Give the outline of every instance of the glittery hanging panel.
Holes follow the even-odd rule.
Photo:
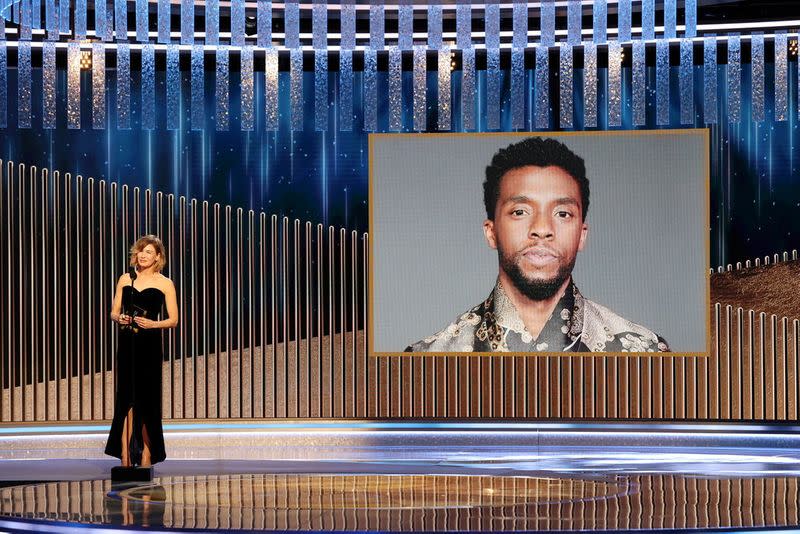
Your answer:
[[[501,87],[502,81],[502,74],[500,70],[500,52],[498,48],[491,48],[486,50],[487,56],[487,64],[486,77],[487,81],[486,100],[486,114],[487,128],[491,130],[500,130]]]
[[[636,40],[632,44],[632,117],[634,126],[642,126],[646,124],[646,46],[645,42]]]
[[[154,46],[151,44],[145,44],[142,49],[141,78],[141,125],[142,129],[149,130],[155,129],[156,123],[155,96],[155,61]]]
[[[127,41],[127,31],[128,27],[127,18],[127,0],[114,0],[114,8],[115,36],[117,41]],[[66,1],[67,0],[62,0],[62,6]]]
[[[378,51],[384,48],[384,36],[385,18],[383,0],[371,0],[370,7],[370,25],[369,29],[370,33],[370,47],[374,50]]]
[[[786,121],[788,118],[788,76],[787,35],[785,31],[775,33],[774,43],[775,49],[774,58],[774,87],[775,93],[774,97],[775,121]]]
[[[545,129],[549,127],[549,57],[548,48],[540,45],[536,50],[535,81],[535,102],[534,106],[535,114],[535,128],[540,129]]]
[[[242,48],[241,57],[241,66],[240,70],[241,74],[240,88],[241,131],[253,131],[255,123],[254,104],[254,55],[252,46],[246,46]]]
[[[326,131],[328,127],[328,57],[326,49],[318,49],[314,51],[314,87],[315,131]]]
[[[257,46],[261,48],[265,48],[272,45],[272,0],[257,0]]]
[[[171,22],[170,11],[170,0],[158,0],[157,9],[157,20],[158,42],[164,44],[169,43],[170,41]]]
[[[299,5],[297,0],[287,0],[284,5],[285,40],[284,41],[285,47],[291,49],[300,47],[299,29]]]
[[[689,39],[682,39],[680,43],[679,91],[680,101],[680,116],[681,124],[694,124],[694,80],[693,73],[694,69],[693,52],[693,42]]]
[[[82,40],[86,38],[87,32],[87,0],[75,0],[75,38],[78,40]],[[38,28],[41,27],[41,23],[40,8],[41,0],[35,0],[33,4],[34,6],[34,26]]]
[[[514,0],[513,7],[513,27],[512,48],[518,48],[523,49],[527,47],[528,17],[528,6],[526,0]],[[545,25],[544,16],[544,4],[543,2],[541,15],[542,27]],[[543,33],[541,38],[544,39]]]
[[[555,0],[542,0],[540,7],[541,11],[541,45],[548,47],[555,45]],[[524,13],[525,23],[520,22],[520,26],[524,26],[525,42],[520,44],[513,44],[523,49],[527,44],[527,6]],[[517,23],[515,18],[515,37]]]
[[[427,18],[428,30],[428,47],[437,51],[442,45],[442,6],[438,3],[433,3],[428,6],[428,14]]]
[[[451,126],[452,108],[451,81],[451,50],[449,46],[441,48],[438,52],[438,123],[437,125],[439,130],[450,130]]]
[[[363,129],[366,131],[377,131],[377,52],[371,48],[364,51],[363,88],[363,111],[364,115],[363,122]]]
[[[465,1],[460,1],[456,7],[456,19],[457,39],[456,44],[459,49],[464,50],[472,46],[471,26],[472,22],[472,7],[470,3]],[[515,0],[514,9],[515,9],[514,20],[515,28],[517,23],[517,9],[523,10],[527,16],[527,7],[524,0]],[[527,29],[527,17],[524,23]]]
[[[704,61],[703,71],[704,75],[703,83],[704,121],[707,124],[716,124],[718,119],[717,114],[717,90],[718,86],[717,77],[717,41],[715,36],[707,36],[703,39]]]
[[[597,48],[595,44],[587,41],[584,45],[584,68],[583,72],[584,110],[584,128],[593,128],[597,126],[598,103],[597,100],[598,83],[597,62]]]
[[[231,22],[231,44],[234,46],[243,46],[245,42],[245,0],[231,0]]]
[[[67,58],[67,129],[81,129],[81,88],[80,73],[81,69],[80,65],[81,55],[80,44],[77,41],[68,43]]]
[[[101,43],[95,42],[92,45],[92,129],[99,130],[105,129],[107,117],[106,108],[105,46]]]
[[[655,0],[642,0],[641,12],[642,24],[642,39],[647,40],[653,40],[655,37]]]
[[[136,18],[135,22],[136,26],[136,40],[143,43],[148,41],[148,23],[149,25],[148,16],[149,16],[148,9],[148,0],[136,0],[135,4],[136,14]]]
[[[737,34],[730,34],[728,40],[728,53],[726,74],[728,94],[728,116],[729,122],[739,122],[741,118],[741,37]]]
[[[402,50],[410,50],[413,45],[413,6],[407,0],[398,7],[398,47]]]
[[[8,116],[7,112],[8,108],[8,78],[7,74],[8,70],[7,55],[7,44],[5,40],[0,39],[0,128],[7,128],[8,124]]]
[[[763,122],[765,119],[765,95],[764,52],[764,37],[763,33],[754,33],[751,38],[751,87],[752,119],[756,122]]]
[[[180,22],[181,34],[180,41],[182,45],[187,45],[193,44],[194,30],[194,4],[193,0],[181,0],[180,15]]]
[[[56,57],[55,42],[50,41],[43,43],[42,56],[42,95],[43,109],[42,124],[44,129],[52,129],[56,127]]]
[[[219,45],[219,0],[206,0],[205,15],[205,43],[208,45]]]
[[[604,44],[607,39],[607,0],[593,0],[592,10],[593,14],[593,42],[596,44]]]
[[[677,0],[664,0],[664,36],[669,39],[672,39],[676,37],[677,15]]]
[[[174,44],[167,45],[167,68],[166,75],[167,79],[166,88],[166,124],[168,130],[176,130],[180,128],[181,124],[180,109],[181,87],[179,56],[179,50],[178,45]]]
[[[463,130],[474,130],[476,127],[476,114],[475,110],[476,102],[476,77],[475,48],[469,48],[462,51],[462,71],[461,94],[461,117]]]
[[[426,120],[427,116],[426,109],[427,104],[426,97],[426,48],[423,46],[415,46],[413,52],[413,129],[416,131],[424,131],[426,128]]]
[[[582,40],[581,34],[582,20],[582,4],[581,0],[568,0],[568,22],[567,41],[570,45],[575,46],[580,45]]]
[[[190,125],[191,129],[196,131],[204,129],[205,124],[205,114],[204,110],[205,98],[204,56],[204,50],[202,45],[197,44],[192,46],[191,51],[191,98]]]
[[[279,74],[278,53],[277,49],[273,48],[269,48],[265,50],[265,87],[264,94],[265,116],[265,125],[267,131],[277,131],[279,126],[278,93],[278,78]]]
[[[632,0],[619,0],[618,5],[618,40],[622,43],[627,42],[631,40],[632,7]]]
[[[216,131],[228,131],[230,120],[229,87],[229,49],[225,46],[219,46],[216,51],[216,62],[215,93],[216,111],[215,115]]]
[[[339,82],[339,129],[342,131],[352,131],[353,127],[353,51],[343,49],[340,53]]]
[[[608,127],[617,127],[621,125],[622,117],[622,81],[621,77],[622,49],[620,43],[616,41],[610,41],[608,44],[608,84],[607,97],[608,101],[607,110]]]
[[[117,114],[117,129],[124,130],[130,129],[131,125],[131,116],[130,55],[130,45],[126,43],[121,43],[117,45],[117,104],[116,108]]]
[[[303,93],[303,53],[300,48],[290,50],[290,105],[291,127],[292,131],[303,131],[304,108]]]
[[[559,119],[560,128],[572,128],[574,107],[573,100],[573,52],[572,45],[565,43],[561,43],[559,50]]]
[[[658,40],[656,43],[656,125],[669,125],[670,98],[670,70],[669,47],[669,42],[665,40]]]
[[[513,48],[511,55],[511,121],[513,129],[523,129],[525,126],[525,73],[524,48]],[[537,58],[539,49],[547,50],[547,48],[540,45],[537,49]],[[537,61],[537,82],[539,66]]]
[[[389,51],[388,80],[388,96],[389,130],[397,132],[402,130],[402,63],[401,50],[396,47],[392,47]]]
[[[685,37],[690,38],[695,37],[697,33],[696,29],[697,25],[697,0],[685,0]]]

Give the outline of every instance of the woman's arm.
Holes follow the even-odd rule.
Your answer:
[[[114,297],[113,298],[110,318],[114,321],[125,325],[131,323],[131,317],[121,313],[122,305],[122,296],[123,288],[129,279],[128,273],[121,275],[118,280]]]

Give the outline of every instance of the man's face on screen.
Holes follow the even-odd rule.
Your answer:
[[[488,220],[483,224],[488,245],[498,250],[501,274],[521,292],[532,300],[542,300],[552,297],[570,276],[575,263],[577,252],[583,249],[588,228],[582,219],[582,206],[579,186],[575,179],[559,167],[526,166],[508,171],[501,179],[494,221]]]

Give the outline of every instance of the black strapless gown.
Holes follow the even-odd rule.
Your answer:
[[[161,418],[162,412],[162,367],[163,361],[162,338],[162,329],[140,329],[136,333],[128,329],[120,329],[116,366],[117,384],[113,419],[105,451],[108,455],[121,458],[123,425],[129,409],[133,408],[134,428],[129,445],[130,457],[133,464],[140,465],[144,441],[142,429],[146,427],[150,445],[151,460],[153,464],[164,460],[166,456]],[[147,288],[141,291],[126,285],[123,289],[123,309],[129,302],[147,311],[145,316],[156,321],[164,306],[164,293],[156,288]]]

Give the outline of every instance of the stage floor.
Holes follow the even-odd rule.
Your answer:
[[[287,426],[271,429],[258,424],[246,430],[263,459],[219,457],[171,459],[157,465],[153,483],[112,485],[108,473],[116,461],[99,457],[80,460],[52,451],[51,458],[22,457],[22,450],[0,452],[0,476],[9,486],[0,488],[0,530],[64,532],[102,525],[104,532],[146,529],[345,531],[512,531],[621,530],[792,529],[800,526],[800,449],[794,427],[696,426],[695,431],[668,425],[557,425],[477,427],[420,424],[416,427],[384,427],[369,424],[323,429],[296,426],[296,439],[308,447],[289,458],[285,447],[269,447],[287,439]],[[211,431],[202,429],[205,441],[214,433],[218,443],[242,439],[224,430]],[[315,444],[308,441],[307,432],[318,433]],[[167,449],[171,450],[170,432],[167,428]],[[0,441],[10,444],[7,432]]]

